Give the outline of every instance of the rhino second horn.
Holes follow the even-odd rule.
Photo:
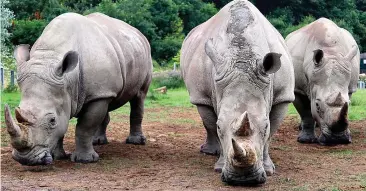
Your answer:
[[[8,105],[5,105],[5,121],[7,128],[8,133],[9,133],[12,138],[19,138],[21,135],[21,130],[19,126],[15,123],[11,115],[11,113]]]
[[[251,129],[249,120],[248,115],[249,114],[245,111],[238,119],[236,125],[235,130],[234,128],[234,133],[238,136],[249,136],[251,133]]]
[[[341,93],[339,92],[337,96],[334,101],[334,105],[339,106],[341,106],[343,104],[344,100],[342,97]]]

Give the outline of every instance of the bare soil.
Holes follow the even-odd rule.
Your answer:
[[[195,108],[187,108],[161,107],[163,108],[147,109],[143,126],[148,145],[142,146],[128,145],[124,143],[129,131],[128,115],[117,113],[112,113],[112,119],[107,131],[110,144],[94,147],[101,159],[96,163],[90,164],[77,164],[70,161],[55,161],[53,165],[42,167],[32,167],[22,166],[11,158],[11,150],[5,128],[1,128],[2,139],[1,156],[1,190],[239,190],[244,188],[228,186],[221,182],[219,173],[214,172],[213,166],[217,158],[199,153],[199,149],[205,138],[205,132],[200,118]],[[299,119],[295,116],[289,116],[285,120],[278,132],[274,137],[271,147],[271,155],[276,167],[276,173],[268,179],[264,185],[253,187],[244,187],[249,190],[366,190],[366,121],[352,122],[350,126],[352,130],[353,144],[328,147],[313,144],[301,144],[296,141],[298,130]],[[65,150],[70,152],[74,150],[74,126],[70,125],[65,141]]]

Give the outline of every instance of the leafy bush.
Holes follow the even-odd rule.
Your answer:
[[[171,72],[167,75],[169,76],[160,76],[153,78],[152,82],[151,87],[156,88],[165,86],[169,89],[171,89],[185,87],[185,85],[183,79],[180,74],[180,72]]]
[[[22,44],[28,44],[33,45],[38,38],[41,34],[43,30],[46,26],[48,23],[44,20],[18,20],[14,22],[14,26],[12,30],[11,31],[12,33],[10,37],[10,41],[15,45]]]
[[[18,87],[15,85],[9,85],[5,88],[4,88],[3,92],[5,93],[9,93],[16,92],[18,91]]]

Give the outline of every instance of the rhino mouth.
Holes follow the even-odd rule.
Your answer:
[[[248,169],[244,172],[242,173],[238,172],[234,172],[231,170],[223,169],[221,176],[222,181],[230,185],[237,186],[254,186],[262,184],[266,182],[267,175],[266,174],[262,166],[259,168],[254,168]]]
[[[40,149],[39,146],[36,146],[28,152],[20,152],[15,149],[13,150],[12,155],[13,159],[19,162],[20,164],[28,166],[43,165],[48,165],[52,163],[53,161],[53,159],[51,153],[48,149],[42,146]]]

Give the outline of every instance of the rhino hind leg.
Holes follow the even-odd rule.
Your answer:
[[[95,162],[99,160],[99,155],[95,151],[92,144],[94,136],[103,121],[105,117],[107,112],[110,99],[102,99],[87,104],[83,109],[79,115],[76,127],[75,134],[76,150],[72,153],[71,157],[71,161],[76,162],[84,163],[88,163]]]
[[[207,137],[205,143],[201,145],[200,153],[201,152],[210,155],[219,155],[220,153],[220,144],[217,132],[217,116],[214,110],[211,106],[201,105],[197,105],[197,108],[202,120],[207,133]]]
[[[311,111],[310,101],[306,96],[295,93],[295,98],[294,105],[296,109],[300,115],[301,119],[300,130],[297,141],[301,143],[317,143],[317,139],[315,135],[315,122],[312,116]]]
[[[109,113],[107,113],[102,123],[95,134],[93,138],[93,145],[101,145],[108,144],[108,140],[106,136],[106,129],[109,123],[110,119]]]
[[[144,110],[144,100],[146,96],[146,92],[144,91],[145,92],[141,92],[137,95],[131,100],[130,101],[130,110],[131,108],[130,115],[130,133],[126,140],[126,144],[143,145],[147,144],[146,143],[146,139],[144,135],[143,135],[141,123],[142,123],[143,116]]]

